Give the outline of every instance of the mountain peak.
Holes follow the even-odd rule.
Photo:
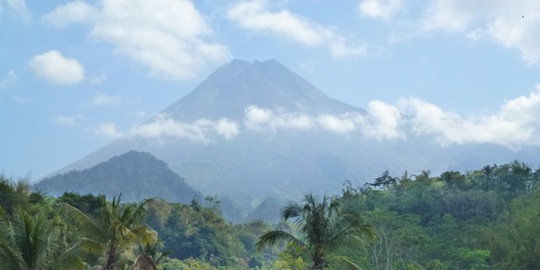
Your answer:
[[[284,66],[275,59],[264,61],[255,61],[251,63],[243,60],[235,59],[219,68],[189,94],[163,111],[177,119],[186,121],[193,121],[200,118],[206,118],[213,119],[225,117],[236,119],[242,118],[246,108],[252,105],[269,109],[278,109],[291,112],[298,112],[311,114],[332,113],[342,113],[348,111],[361,111],[361,110],[328,97],[320,90],[291,70]]]

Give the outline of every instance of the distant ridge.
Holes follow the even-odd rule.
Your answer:
[[[140,201],[149,198],[161,198],[171,202],[176,202],[189,203],[195,196],[201,194],[186,184],[184,179],[170,169],[165,162],[157,159],[149,153],[133,151],[130,151],[119,156],[114,157],[93,167],[79,171],[77,170],[47,178],[36,184],[33,188],[50,195],[58,196],[67,191],[83,194],[91,193],[96,194],[103,194],[110,198],[122,194],[123,201]]]

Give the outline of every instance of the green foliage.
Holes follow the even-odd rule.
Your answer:
[[[104,270],[110,270],[115,269],[120,259],[122,253],[137,244],[143,244],[152,243],[155,237],[151,230],[146,225],[142,224],[147,212],[145,206],[148,201],[143,202],[140,204],[132,203],[124,205],[120,205],[120,199],[113,198],[112,202],[108,203],[100,209],[99,216],[95,219],[87,215],[78,209],[68,204],[61,204],[63,212],[68,219],[79,228],[83,237],[80,242],[82,247],[88,252],[103,256],[104,259],[102,263]]]
[[[118,200],[106,201],[104,196],[65,193],[57,199],[38,192],[33,192],[25,181],[13,181],[0,176],[0,269],[79,269],[99,265],[107,269],[130,269],[130,267],[155,264],[158,269],[258,270],[281,269],[398,269],[418,270],[423,269],[539,269],[540,209],[540,171],[516,161],[508,164],[484,166],[478,170],[466,172],[449,171],[436,176],[427,171],[411,176],[406,172],[400,177],[393,177],[386,171],[372,182],[356,188],[349,181],[340,196],[318,198],[309,194],[302,201],[288,203],[282,214],[287,221],[274,226],[257,219],[243,224],[230,224],[223,219],[221,212],[222,203],[216,196],[194,197],[190,205],[159,200],[148,200],[141,203],[122,203]],[[369,238],[361,234],[372,230],[377,237]],[[262,209],[272,209],[273,202]]]
[[[260,251],[266,247],[285,242],[291,245],[301,247],[311,258],[311,269],[322,269],[327,267],[329,262],[329,257],[337,252],[341,246],[347,245],[351,245],[357,237],[364,235],[372,235],[372,227],[364,223],[359,211],[350,204],[341,202],[338,198],[330,198],[325,196],[320,200],[312,194],[307,194],[301,202],[291,202],[282,210],[282,216],[285,221],[292,220],[294,231],[290,232],[282,230],[277,230],[269,231],[260,236],[256,246]]]
[[[12,221],[4,220],[0,226],[0,264],[4,269],[21,270],[41,270],[64,269],[82,269],[83,265],[80,259],[78,245],[70,246],[63,239],[63,235],[60,221],[56,219],[51,220],[47,220],[45,216],[40,213],[32,215],[22,210],[18,210],[14,213]]]

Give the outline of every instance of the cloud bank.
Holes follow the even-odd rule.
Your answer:
[[[503,146],[513,150],[540,145],[540,85],[528,95],[506,101],[497,111],[491,114],[462,115],[445,110],[435,105],[417,98],[403,98],[395,104],[390,104],[380,101],[372,101],[367,105],[366,113],[352,112],[336,115],[323,114],[319,115],[310,115],[298,112],[279,112],[255,106],[245,108],[243,119],[231,119],[223,118],[218,120],[200,119],[191,123],[178,121],[167,115],[160,115],[151,121],[124,133],[119,132],[112,124],[101,126],[102,134],[118,137],[138,137],[154,139],[160,141],[184,139],[201,143],[210,143],[222,140],[232,140],[244,133],[259,133],[297,131],[318,132],[330,132],[338,135],[357,134],[366,139],[382,141],[402,141],[418,136],[444,146],[471,144],[489,144]]]
[[[83,1],[78,0],[58,7],[42,18],[49,24],[60,28],[76,23],[88,24],[91,28],[89,35],[91,39],[114,46],[116,52],[129,58],[149,68],[150,74],[156,77],[168,79],[188,79],[194,77],[199,70],[211,64],[221,63],[230,59],[228,50],[220,44],[210,41],[213,35],[213,31],[205,19],[194,6],[194,2],[187,0],[157,0],[153,1],[139,0],[101,0],[95,5],[91,5]]]
[[[40,77],[52,83],[61,85],[74,84],[81,82],[84,78],[84,68],[77,60],[64,57],[59,51],[52,50],[35,56],[29,61],[30,68]]]

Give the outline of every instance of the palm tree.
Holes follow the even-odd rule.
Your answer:
[[[307,194],[301,202],[289,202],[282,211],[282,217],[285,221],[292,220],[296,232],[292,233],[281,230],[269,231],[260,236],[256,245],[259,250],[263,249],[267,246],[274,245],[282,242],[293,243],[299,246],[311,255],[312,265],[310,269],[315,270],[324,269],[328,264],[328,256],[337,250],[337,248],[343,245],[351,245],[356,237],[361,235],[374,236],[373,227],[364,223],[360,215],[359,211],[347,204],[343,204],[338,198],[330,198],[324,195],[321,201],[312,194]],[[350,260],[345,259],[346,262],[353,264]]]
[[[39,213],[35,215],[31,215],[26,212],[18,209],[15,213],[12,221],[4,221],[0,227],[0,263],[2,269],[23,270],[42,270],[65,269],[83,269],[82,261],[79,258],[79,249],[78,245],[68,247],[62,237],[61,223],[59,219],[47,220],[43,214]]]
[[[131,203],[124,205],[120,205],[120,196],[118,199],[114,198],[111,203],[107,203],[101,210],[97,219],[93,219],[73,206],[63,203],[62,208],[67,215],[81,231],[84,236],[81,241],[81,245],[86,251],[103,256],[104,260],[103,270],[112,270],[116,268],[121,253],[133,247],[138,243],[146,244],[152,241],[155,235],[148,227],[142,223],[147,213],[146,205],[149,201],[149,199],[139,204]]]

